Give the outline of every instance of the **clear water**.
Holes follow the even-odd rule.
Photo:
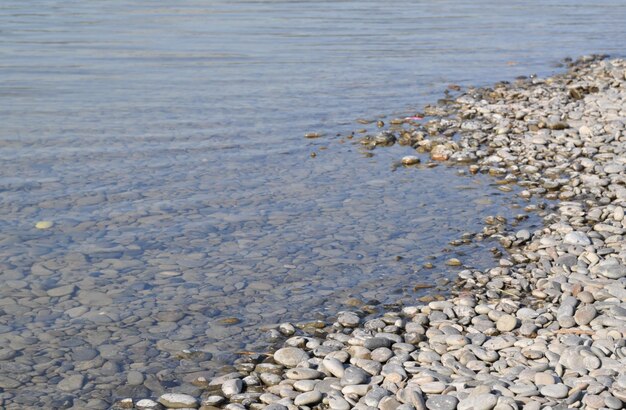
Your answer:
[[[432,2],[326,1],[7,1],[0,3],[0,270],[0,376],[15,379],[15,383],[1,379],[3,406],[20,408],[52,403],[57,406],[97,407],[96,399],[159,394],[158,385],[125,386],[125,374],[133,368],[165,387],[193,391],[183,380],[192,372],[213,373],[239,350],[262,350],[268,343],[260,336],[262,327],[287,320],[299,321],[331,316],[350,298],[407,304],[422,293],[413,291],[414,284],[450,277],[455,272],[442,262],[455,255],[471,266],[485,266],[491,262],[486,243],[452,249],[446,244],[467,231],[478,231],[486,214],[515,215],[511,197],[500,192],[487,177],[458,177],[454,168],[395,169],[394,163],[412,150],[401,146],[376,151],[370,159],[346,135],[362,127],[376,133],[375,126],[356,124],[354,119],[403,116],[440,97],[448,84],[481,85],[532,73],[555,73],[559,59],[590,53],[624,54],[626,3],[619,1],[442,1]],[[60,395],[57,385],[66,375],[84,374],[84,387]],[[195,361],[175,357],[183,347],[213,353]],[[33,225],[42,219],[55,222],[52,228],[38,231]],[[74,284],[67,295],[57,296],[53,289]],[[312,141],[302,137],[313,130],[325,136]],[[421,269],[426,261],[434,261],[436,270]],[[227,318],[237,318],[238,324],[224,325]]]

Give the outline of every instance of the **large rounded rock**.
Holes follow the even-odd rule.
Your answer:
[[[309,356],[305,351],[299,348],[291,347],[286,347],[278,350],[274,353],[274,360],[278,363],[283,365],[287,367],[296,367],[300,362],[308,360]]]

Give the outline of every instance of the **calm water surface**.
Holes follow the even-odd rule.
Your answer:
[[[302,321],[332,316],[349,298],[386,303],[409,303],[421,294],[412,289],[417,282],[441,283],[455,273],[442,262],[455,255],[471,266],[488,266],[491,242],[450,249],[448,241],[480,228],[486,214],[514,215],[520,210],[485,177],[458,177],[454,168],[395,169],[393,163],[411,150],[401,146],[377,151],[370,159],[346,135],[362,127],[354,119],[406,115],[439,98],[448,83],[482,85],[528,73],[549,74],[561,58],[589,53],[624,55],[626,4],[622,1],[381,1],[30,1],[4,0],[0,5],[0,287],[0,399],[6,408],[52,407],[105,408],[115,397],[149,397],[171,388],[198,394],[187,382],[202,374],[211,375],[239,350],[263,350],[267,345],[260,328],[283,321]],[[138,370],[146,380],[133,386],[125,383],[129,370]],[[76,391],[62,381],[73,374],[85,376]],[[40,220],[54,221],[53,228],[38,231],[33,225]],[[303,134],[313,131],[325,133],[322,139],[305,140]],[[425,271],[421,266],[430,260],[437,268]],[[200,350],[191,356],[180,353],[185,349]]]

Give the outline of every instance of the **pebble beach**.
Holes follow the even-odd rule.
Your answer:
[[[490,269],[460,269],[449,297],[423,301],[372,317],[359,310],[338,312],[333,323],[315,322],[303,328],[286,322],[271,330],[283,343],[274,352],[241,352],[232,371],[212,379],[201,377],[157,397],[129,397],[116,401],[114,408],[158,409],[173,408],[281,410],[286,409],[476,410],[557,409],[623,409],[626,405],[626,218],[626,60],[593,56],[567,62],[567,71],[549,78],[528,77],[481,88],[469,88],[451,93],[437,103],[425,107],[421,115],[359,142],[367,150],[384,150],[387,145],[398,144],[415,149],[415,154],[397,159],[405,166],[432,164],[457,167],[466,174],[487,174],[499,182],[503,191],[528,201],[528,211],[539,210],[544,226],[538,230],[516,229],[504,217],[487,217],[481,236],[496,239],[504,250]],[[61,381],[59,387],[84,382],[77,374]]]

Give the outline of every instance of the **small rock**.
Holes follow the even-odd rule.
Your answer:
[[[283,365],[287,367],[293,367],[297,366],[300,362],[308,360],[309,356],[305,351],[299,348],[291,347],[287,347],[277,350],[274,354],[274,360],[278,363]]]
[[[135,407],[139,410],[152,410],[156,409],[160,407],[159,403],[149,399],[144,399],[140,400],[135,403]]]
[[[52,221],[39,221],[35,224],[35,228],[38,229],[42,230],[51,228],[54,224]]]
[[[226,380],[222,385],[222,391],[225,397],[230,397],[233,395],[241,393],[243,387],[243,383],[241,379],[236,378],[234,379]]]
[[[511,331],[517,327],[517,319],[515,316],[506,314],[497,319],[496,328],[501,332],[507,332]]]
[[[403,165],[405,165],[409,166],[410,165],[414,165],[420,163],[420,159],[416,156],[404,156],[401,161]]]
[[[497,396],[489,393],[479,394],[474,396],[470,396],[460,401],[458,405],[458,410],[491,410],[496,406],[497,402]]]
[[[597,311],[592,305],[589,305],[578,308],[574,316],[575,321],[579,325],[586,325],[590,323],[597,315]]]
[[[567,397],[569,388],[563,384],[551,384],[553,385],[548,385],[541,387],[540,391],[543,396],[551,398],[560,399]]]
[[[186,394],[176,393],[167,393],[160,396],[158,400],[163,406],[176,409],[183,408],[198,408],[198,403],[197,399],[192,396]]]
[[[294,400],[294,404],[297,406],[303,406],[312,404],[316,404],[322,400],[322,394],[318,391],[314,390],[312,391],[303,393],[298,395]]]
[[[449,395],[433,395],[435,396],[430,396],[426,402],[426,407],[430,410],[455,410],[459,401],[456,397]]]
[[[84,375],[73,375],[63,379],[59,382],[57,386],[60,390],[68,392],[75,391],[81,389],[84,383]]]
[[[585,233],[578,231],[574,231],[566,234],[563,241],[566,244],[584,246],[590,245],[591,241]]]
[[[338,323],[345,327],[354,327],[358,326],[360,322],[360,318],[355,313],[351,312],[340,312],[337,319]]]

